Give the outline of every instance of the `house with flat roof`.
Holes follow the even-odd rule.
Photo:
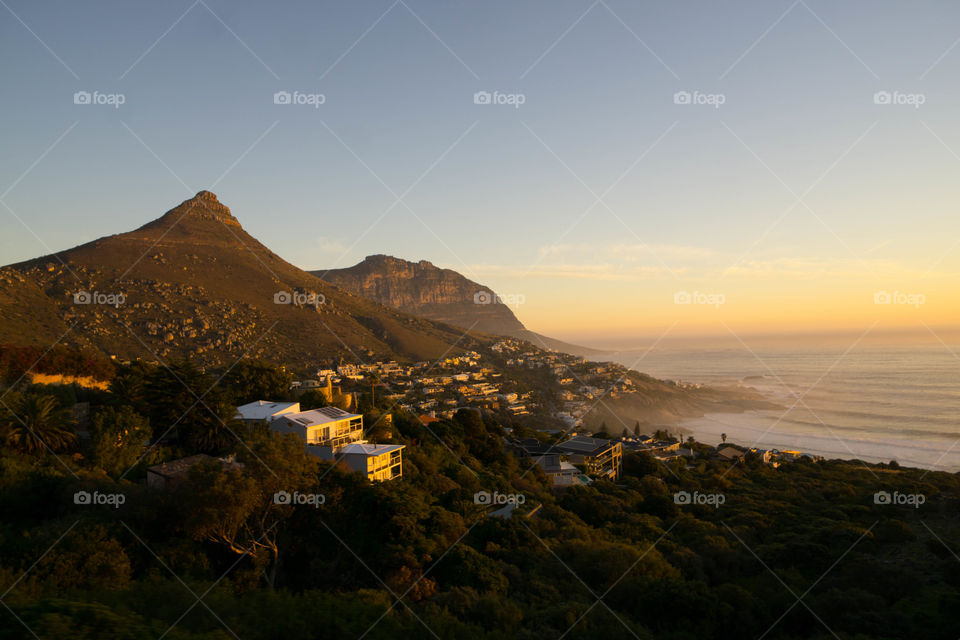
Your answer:
[[[725,461],[739,462],[745,457],[745,452],[742,451],[733,447],[728,446],[718,449],[714,454],[714,458]]]
[[[353,470],[362,474],[370,481],[383,481],[396,479],[402,476],[402,450],[405,445],[387,444],[352,443],[342,447],[337,454],[337,458]]]
[[[363,415],[349,413],[338,408],[330,406],[303,412],[282,414],[270,423],[271,429],[283,433],[296,433],[307,446],[309,452],[330,461],[338,450],[348,444],[362,440],[363,434]]]
[[[576,436],[562,443],[552,444],[543,443],[534,438],[518,439],[508,438],[506,445],[509,450],[522,457],[534,458],[536,462],[552,480],[554,486],[568,486],[588,483],[591,478],[608,478],[614,480],[619,479],[622,465],[622,447],[620,442],[583,436]]]
[[[544,473],[551,481],[553,486],[560,487],[589,484],[591,480],[586,476],[574,465],[566,460],[558,453],[545,454],[536,458],[536,463],[540,466]]]
[[[298,402],[277,402],[271,401],[259,400],[237,407],[236,418],[242,420],[248,424],[258,423],[263,421],[270,422],[280,415],[300,412],[300,406]]]
[[[587,475],[596,478],[607,478],[611,480],[616,480],[620,478],[622,467],[622,444],[618,441],[609,440],[584,436],[577,436],[553,446],[553,450],[566,455],[572,464],[584,466]]]

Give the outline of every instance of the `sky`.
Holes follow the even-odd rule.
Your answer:
[[[955,279],[960,263],[960,122],[955,116],[960,106],[960,5],[949,2],[814,1],[698,2],[415,0],[268,3],[218,0],[86,3],[0,1],[0,263],[11,263],[139,227],[203,188],[214,191],[254,237],[305,270],[349,266],[371,254],[384,253],[452,268],[498,292],[528,327],[559,338],[608,344],[673,335],[738,335],[913,330],[933,336],[960,321]]]

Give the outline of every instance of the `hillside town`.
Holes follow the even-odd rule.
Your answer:
[[[599,399],[616,399],[635,390],[627,368],[617,363],[589,361],[585,358],[546,349],[540,349],[527,342],[508,338],[495,343],[489,348],[497,362],[485,361],[477,351],[469,351],[434,362],[419,362],[406,366],[393,361],[362,364],[341,364],[333,368],[321,368],[316,371],[316,378],[294,382],[293,387],[298,390],[347,388],[351,384],[371,381],[402,409],[418,413],[429,413],[436,417],[451,417],[458,408],[469,407],[497,411],[517,416],[545,413],[560,422],[564,430],[581,427],[585,416]],[[556,397],[545,397],[545,389],[517,389],[516,376],[519,370],[529,370],[545,376],[549,386],[557,385]],[[505,377],[504,370],[512,374]]]
[[[806,455],[799,451],[721,446],[714,448],[672,436],[667,425],[655,429],[653,435],[641,434],[639,425],[617,437],[607,433],[591,433],[583,421],[588,412],[605,398],[615,399],[636,391],[628,369],[617,363],[591,361],[585,358],[538,347],[517,339],[506,338],[491,345],[488,360],[478,351],[468,351],[433,362],[403,364],[393,361],[338,365],[316,370],[316,377],[291,383],[293,394],[318,393],[327,404],[337,401],[342,408],[331,406],[301,412],[299,402],[258,401],[239,407],[237,416],[249,424],[264,422],[274,431],[299,435],[309,453],[327,461],[339,461],[373,481],[392,480],[402,476],[402,446],[367,442],[361,413],[349,413],[359,407],[359,396],[366,392],[389,402],[391,407],[416,415],[425,426],[463,410],[496,413],[527,432],[522,438],[507,426],[503,446],[517,457],[533,459],[556,488],[590,483],[598,479],[620,480],[624,453],[644,452],[661,462],[682,458],[689,465],[704,457],[735,463],[752,454],[773,468]],[[517,384],[518,373],[525,370],[538,374],[545,383],[526,390]],[[550,426],[523,429],[524,417],[544,417]],[[701,386],[667,382],[687,389]],[[389,412],[381,417],[390,420]]]

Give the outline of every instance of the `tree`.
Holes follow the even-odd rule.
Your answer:
[[[258,400],[284,400],[290,396],[290,386],[293,378],[292,374],[279,367],[260,362],[241,361],[229,370],[224,376],[222,384],[228,388],[232,396],[233,402],[238,405],[244,404]]]
[[[228,466],[217,460],[199,464],[191,470],[189,481],[181,491],[185,530],[196,540],[205,540],[219,544],[240,558],[246,555],[263,574],[270,589],[275,586],[280,552],[280,536],[282,525],[293,513],[295,506],[274,498],[278,492],[316,492],[315,462],[303,449],[302,441],[293,436],[284,437],[268,432],[253,432],[246,437],[246,445],[238,450],[237,461],[243,466]]]
[[[639,421],[637,421],[634,428],[633,432],[634,436],[640,436],[640,425]]]
[[[244,427],[244,423],[236,417],[236,410],[232,403],[222,400],[213,405],[208,404],[202,410],[181,433],[182,440],[194,451],[209,453],[219,453],[229,446]]]
[[[109,388],[112,395],[123,404],[128,405],[135,410],[141,410],[145,405],[145,380],[143,376],[131,371],[117,376],[111,381]]]
[[[95,413],[90,427],[91,445],[91,457],[94,463],[112,476],[122,475],[139,462],[150,439],[151,431],[148,420],[134,411],[132,407],[125,405],[118,409],[113,407],[103,407]]]
[[[194,452],[216,453],[232,442],[233,436],[240,428],[241,423],[235,419],[235,407],[230,396],[214,377],[200,371],[189,361],[172,364],[169,368],[157,368],[150,376],[146,389],[146,397],[149,408],[148,417],[156,438],[175,433],[179,441]]]
[[[6,443],[26,453],[41,453],[47,450],[58,451],[73,445],[76,441],[76,435],[70,426],[72,421],[69,411],[61,407],[53,396],[36,392],[30,392],[12,398],[8,405],[7,415],[3,417],[4,437]]]
[[[381,379],[378,373],[374,371],[372,371],[367,374],[371,385],[371,407],[375,407],[375,386],[381,383]]]
[[[725,433],[721,433],[721,439],[723,443],[725,443],[727,439],[727,434]]]
[[[625,438],[629,437],[629,433],[626,427],[624,427],[622,431],[621,437],[624,438]]]

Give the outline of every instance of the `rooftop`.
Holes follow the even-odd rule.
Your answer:
[[[299,409],[299,403],[295,402],[277,402],[271,401],[260,400],[237,407],[237,412],[240,417],[245,420],[263,420],[282,412],[288,411],[293,408]]]
[[[349,419],[363,417],[358,414],[354,414],[347,412],[335,407],[325,407],[303,412],[285,414],[281,417],[291,422],[297,423],[303,427],[315,426],[323,424],[337,422]]]
[[[361,443],[354,443],[343,446],[338,453],[345,454],[360,454],[370,456],[375,456],[400,450],[406,445],[379,444]]]
[[[561,452],[588,455],[597,455],[608,450],[618,443],[614,441],[586,436],[576,436],[564,442],[554,445],[555,449]]]

